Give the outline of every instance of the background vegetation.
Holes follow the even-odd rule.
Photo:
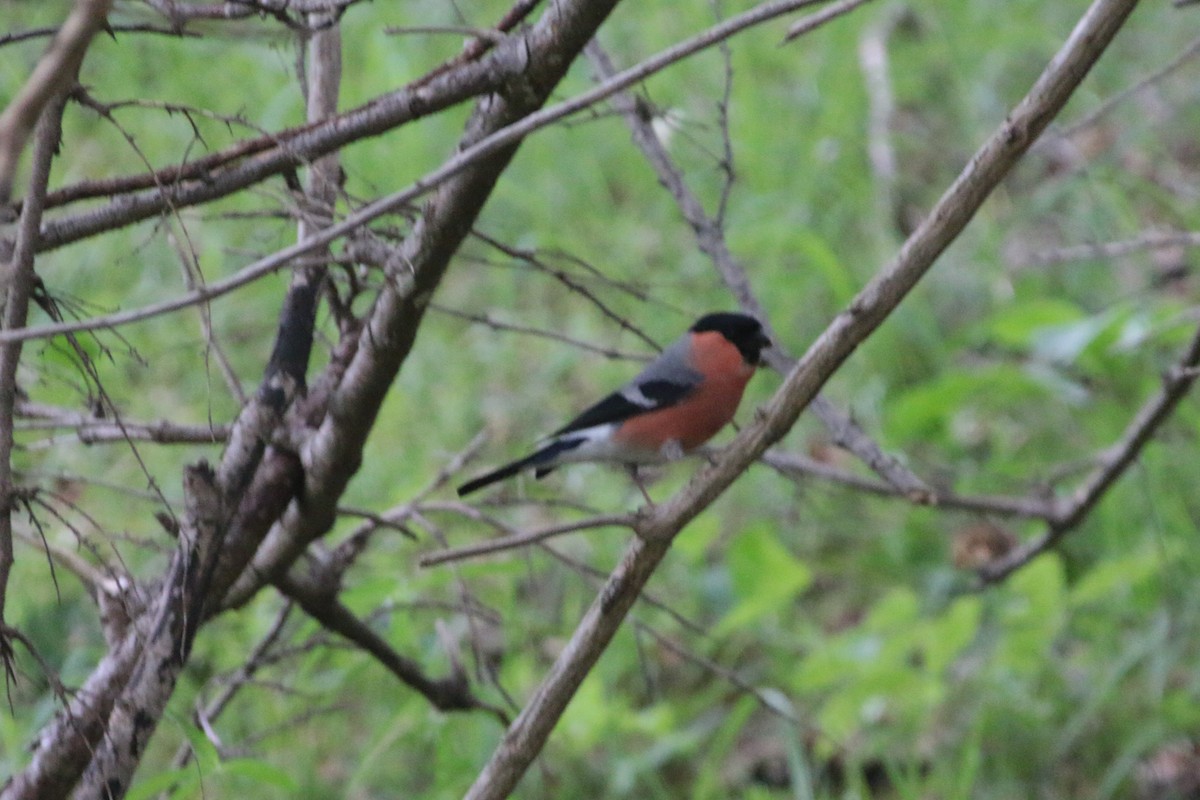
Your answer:
[[[1167,778],[1200,784],[1200,597],[1196,590],[1200,409],[1186,398],[1136,463],[1062,546],[985,589],[973,568],[1045,528],[1040,521],[919,506],[817,478],[754,468],[681,534],[638,606],[573,701],[518,797],[1157,797]],[[1200,222],[1200,62],[1190,59],[1139,87],[1182,54],[1196,54],[1196,11],[1157,2],[1142,4],[1058,120],[915,291],[824,391],[930,486],[967,495],[1041,496],[1068,492],[1159,386],[1198,323],[1194,252],[1183,237],[1117,252],[1076,246],[1186,234]],[[784,47],[785,21],[762,26],[655,76],[642,87],[676,162],[710,211],[720,201],[725,127],[734,158],[725,229],[782,343],[799,354],[889,257],[1060,47],[1086,3],[964,2],[932,4],[874,3]],[[704,311],[736,306],[617,116],[602,108],[527,140],[483,211],[475,237],[457,255],[383,410],[342,507],[380,513],[411,501],[483,430],[465,473],[507,459],[636,370],[636,363],[505,328],[509,323],[644,357],[654,351],[605,309],[662,345]],[[467,789],[504,730],[487,711],[441,713],[359,650],[345,645],[277,594],[263,591],[243,610],[217,618],[201,635],[128,797],[457,797]],[[593,598],[626,544],[627,533],[598,529],[497,556],[423,569],[420,555],[494,535],[456,508],[451,479],[400,532],[380,532],[344,579],[343,602],[433,675],[463,663],[478,697],[516,714]],[[256,128],[274,132],[304,122],[295,33],[267,18],[194,25],[198,39],[120,32],[94,40],[80,80],[98,102],[144,101],[104,116],[70,102],[50,187],[182,162],[225,147]],[[14,463],[23,482],[49,493],[32,542],[19,542],[5,621],[26,634],[66,687],[79,686],[106,648],[93,601],[61,566],[52,573],[36,537],[86,558],[119,559],[134,574],[154,574],[169,558],[171,539],[145,523],[161,494],[180,502],[179,471],[220,445],[81,444],[76,431],[19,428]],[[183,291],[180,251],[193,250],[210,282],[296,239],[282,180],[44,254],[36,266],[48,290],[88,316],[145,305]],[[28,343],[19,382],[31,400],[86,411],[100,384],[127,419],[227,424],[239,410],[192,310],[84,338],[99,373],[89,380],[61,339]],[[508,4],[413,2],[351,5],[342,17],[344,109],[417,78],[461,49],[462,34],[388,34],[388,26],[494,24]],[[344,149],[341,211],[405,185],[438,165],[454,147],[470,109],[463,107]],[[574,518],[578,510],[631,511],[641,498],[621,475],[583,466],[479,500],[485,510],[523,531]],[[598,37],[617,63],[628,66],[742,8],[742,3],[620,4]],[[268,357],[288,276],[278,273],[208,307],[235,374],[253,388]],[[21,651],[0,727],[0,777],[28,764],[28,745],[60,705],[40,666]],[[863,477],[871,475],[807,414],[778,448]],[[15,95],[46,43],[34,38],[0,48],[0,102]],[[61,22],[68,3],[3,2],[8,33]],[[739,418],[748,421],[781,380],[766,371],[752,382]],[[689,479],[694,462],[670,466],[649,491],[664,500]],[[871,80],[883,77],[893,96],[884,128],[872,121]],[[241,688],[203,732],[192,714],[234,684]],[[238,671],[279,620],[270,657],[242,684]],[[147,5],[118,2],[111,23],[161,22]],[[554,95],[572,97],[594,83],[582,59]],[[895,152],[894,179],[868,156],[873,135]],[[338,331],[322,309],[315,370]],[[326,540],[329,549],[363,523],[347,513]],[[886,49],[886,65],[863,65],[872,42]],[[172,102],[213,112],[163,114]],[[727,127],[718,105],[730,78]]]

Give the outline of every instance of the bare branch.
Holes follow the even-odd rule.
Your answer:
[[[179,31],[174,29],[145,24],[116,24],[107,26],[104,30],[113,34],[124,33],[145,33],[162,35],[177,38],[200,38],[200,33]],[[55,27],[45,27],[10,33],[0,34],[0,47],[33,39],[51,37],[57,33],[59,29]]]
[[[1200,247],[1200,232],[1149,230],[1132,239],[1074,245],[1035,253],[1031,255],[1023,266],[1048,266],[1080,260],[1117,258],[1146,250],[1152,250],[1175,247]]]
[[[219,297],[281,268],[296,258],[309,254],[377,218],[396,211],[410,202],[439,187],[461,172],[514,146],[529,134],[591,106],[600,101],[691,55],[713,46],[745,29],[813,4],[820,0],[776,0],[725,21],[622,72],[598,86],[574,98],[530,114],[479,139],[406,188],[368,204],[339,223],[329,226],[305,241],[292,245],[249,265],[231,277],[179,298],[139,309],[89,320],[0,333],[0,343],[48,337],[70,332],[113,327],[158,316]],[[191,204],[182,198],[173,197],[173,208]],[[122,208],[132,208],[138,204],[132,200],[122,203]],[[78,235],[90,235],[90,230]]]
[[[485,432],[479,432],[462,451],[453,455],[431,481],[408,502],[377,515],[351,511],[369,520],[354,531],[329,554],[328,561],[337,574],[343,574],[367,547],[370,538],[379,528],[388,527],[401,531],[411,538],[415,538],[405,524],[413,515],[422,501],[447,483],[476,455],[486,440]]]
[[[36,131],[28,200],[18,222],[15,243],[0,239],[0,313],[0,330],[21,329],[26,323],[30,301],[37,278],[34,271],[34,260],[42,208],[52,162],[61,132],[61,120],[65,99],[60,93],[46,104]],[[0,344],[0,626],[4,626],[8,583],[14,559],[12,514],[16,511],[18,494],[12,466],[14,442],[14,415],[18,394],[17,373],[22,351],[22,343]],[[0,633],[0,658],[7,678],[10,673],[12,652],[8,639]]]
[[[142,440],[165,444],[200,443],[222,443],[229,435],[230,425],[187,425],[166,420],[143,422],[123,420],[119,423],[64,409],[21,401],[17,403],[16,414],[22,420],[14,424],[14,430],[22,431],[71,429],[73,433],[68,436],[57,436],[26,444],[27,449],[33,450],[50,448],[70,439],[89,444]]]
[[[1159,392],[1144,404],[1127,427],[1121,438],[1100,457],[1098,464],[1075,491],[1069,501],[1063,504],[1042,535],[1025,543],[998,559],[982,566],[979,570],[980,579],[985,583],[998,582],[1056,545],[1082,522],[1117,480],[1134,462],[1155,433],[1170,416],[1196,380],[1200,363],[1200,329],[1198,329],[1179,363],[1165,374]]]
[[[796,726],[813,727],[812,722],[806,722],[777,700],[770,697],[761,689],[740,676],[737,672],[693,651],[643,622],[635,622],[637,629],[649,635],[664,648],[726,681],[740,691],[754,698],[764,710],[783,719]]]
[[[1193,59],[1200,55],[1200,37],[1190,43],[1174,58],[1160,69],[1144,77],[1106,100],[1082,117],[1057,133],[1058,137],[1069,138],[1086,128],[1093,125],[1106,116],[1121,103],[1162,81]]]
[[[793,24],[786,33],[783,41],[786,43],[812,31],[837,17],[849,12],[867,0],[842,0],[842,2],[832,4],[824,10],[813,14]]]
[[[195,715],[197,722],[201,719],[207,720],[209,724],[214,723],[232,701],[238,692],[252,681],[256,674],[267,662],[281,635],[294,604],[290,601],[284,604],[271,627],[250,652],[246,659],[216,697],[208,703],[201,706],[198,700]],[[190,743],[184,742],[176,752],[173,762],[174,767],[181,767],[187,764],[193,752]]]
[[[538,530],[510,535],[459,547],[428,553],[419,559],[419,566],[426,567],[525,547],[565,534],[605,527],[632,527],[633,517],[623,514],[610,514],[551,526]],[[498,521],[490,520],[491,524],[498,525]]]
[[[545,330],[524,325],[499,321],[487,314],[477,314],[452,308],[432,301],[429,306],[431,310],[487,327],[493,330],[508,332],[543,338],[562,343],[586,351],[598,354],[608,359],[646,362],[650,360],[650,356],[620,350],[613,348],[600,346],[553,330]]]
[[[764,464],[791,478],[814,477],[833,482],[867,493],[906,500],[912,504],[980,513],[1048,520],[1052,519],[1058,512],[1057,505],[1049,498],[1026,496],[1011,497],[982,495],[962,495],[945,490],[915,495],[901,491],[891,484],[858,475],[801,455],[768,451],[761,457]]]
[[[898,175],[897,158],[892,142],[893,119],[895,112],[895,102],[892,90],[888,49],[888,43],[895,29],[912,12],[904,6],[894,6],[879,21],[869,27],[860,38],[858,53],[868,100],[867,152],[875,187],[875,204],[872,227],[879,235],[880,244],[889,249],[894,246],[894,239],[901,217],[896,188]]]
[[[390,26],[385,28],[384,32],[389,35],[409,35],[434,34],[463,35],[486,41],[494,46],[504,40],[504,34],[498,30],[468,26],[457,26],[453,25],[435,26],[429,25],[419,26]]]
[[[247,395],[223,348],[217,340],[213,329],[210,309],[208,303],[200,303],[198,307],[201,331],[206,345],[206,356],[210,353],[216,358],[218,366],[233,397],[243,406],[247,400]],[[190,291],[194,291],[198,285],[203,285],[203,276],[200,267],[198,254],[192,246],[185,225],[177,218],[182,236],[176,236],[173,228],[168,228],[168,239],[174,247],[179,258],[185,281],[185,287]]]
[[[94,34],[104,23],[111,6],[111,0],[77,0],[73,8],[25,84],[0,115],[0,207],[8,204],[11,198],[14,179],[20,156],[37,120],[52,99],[65,93],[75,81],[86,50]]]
[[[320,582],[292,573],[275,582],[277,587],[323,626],[352,642],[380,662],[401,681],[421,694],[435,707],[443,711],[466,710],[485,710],[496,716],[504,725],[508,719],[504,711],[475,697],[464,676],[453,676],[440,680],[428,678],[418,664],[397,652],[331,594],[322,590]]]

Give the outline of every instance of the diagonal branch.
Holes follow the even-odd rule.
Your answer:
[[[1155,433],[1170,416],[1195,382],[1200,361],[1200,330],[1198,328],[1180,362],[1163,376],[1163,384],[1159,391],[1139,409],[1120,439],[1101,456],[1097,465],[1076,490],[1070,500],[1061,506],[1043,534],[1014,549],[1002,557],[984,565],[979,571],[980,580],[986,584],[998,582],[1059,543],[1063,537],[1078,527],[1116,481],[1134,462]]]
[[[337,599],[336,594],[324,590],[320,581],[294,571],[277,580],[275,586],[287,597],[294,601],[310,616],[328,630],[346,639],[376,659],[403,683],[422,695],[436,708],[443,711],[485,710],[496,716],[503,724],[507,724],[508,718],[504,711],[481,700],[475,696],[464,673],[454,671],[447,678],[435,679],[428,677],[417,663],[399,653],[368,625]]]
[[[506,734],[466,796],[470,800],[507,797],[541,749],[574,694],[612,638],[643,587],[666,554],[675,535],[707,507],[772,444],[790,429],[821,387],[864,340],[882,324],[972,218],[979,207],[1063,106],[1135,7],[1138,0],[1095,0],[1028,94],[983,145],[891,261],[832,322],[796,364],[772,399],[714,463],[700,470],[677,496],[643,514],[637,525],[638,538],[634,540],[543,681]]]
[[[0,115],[0,207],[9,204],[19,157],[39,117],[52,100],[64,94],[75,81],[82,61],[93,36],[103,25],[111,6],[111,0],[78,0],[26,82]]]

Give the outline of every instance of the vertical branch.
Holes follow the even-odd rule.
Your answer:
[[[319,293],[328,271],[324,264],[314,263],[294,270],[281,313],[276,342],[267,367],[267,384],[282,375],[292,385],[304,387],[308,363],[311,352]],[[309,58],[304,89],[308,122],[316,123],[336,115],[341,74],[341,28],[334,21],[321,14],[311,14],[310,23],[318,29],[307,44]],[[305,242],[331,224],[338,191],[339,160],[336,151],[314,160],[309,167],[307,189],[301,201],[298,241]],[[329,244],[310,253],[310,260],[318,262],[329,255]]]
[[[16,240],[3,270],[7,278],[7,292],[0,291],[4,302],[1,326],[5,331],[25,327],[32,292],[35,284],[34,259],[51,163],[60,137],[65,95],[61,95],[46,107],[36,131],[31,179],[19,222]],[[12,519],[17,493],[11,462],[14,444],[14,416],[17,392],[17,371],[22,351],[21,341],[0,345],[0,628],[4,626],[7,583],[14,559]],[[11,653],[7,637],[0,633],[0,658],[6,670],[6,679],[12,674],[9,661]],[[0,249],[9,243],[0,241]]]
[[[896,153],[892,143],[892,133],[895,105],[891,82],[888,43],[893,32],[908,12],[902,8],[892,8],[883,20],[869,27],[860,38],[858,53],[868,100],[867,141],[867,153],[874,181],[874,229],[881,253],[889,251],[894,247],[894,232],[898,228],[901,218],[897,189],[898,166]]]

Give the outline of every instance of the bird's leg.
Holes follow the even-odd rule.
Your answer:
[[[632,480],[644,497],[649,507],[653,508],[656,505],[649,495],[639,473],[638,465],[630,463],[627,467]]]

